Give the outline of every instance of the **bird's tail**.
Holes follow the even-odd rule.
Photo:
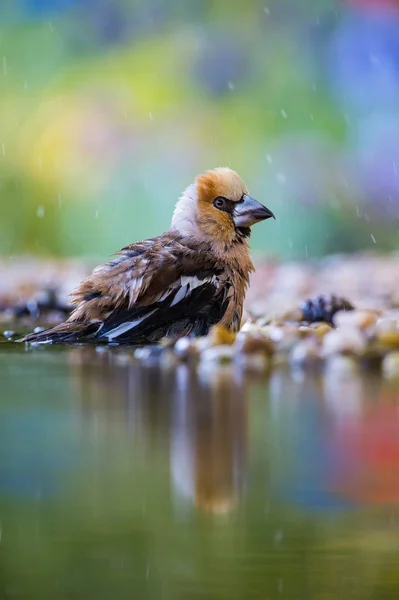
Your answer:
[[[19,342],[36,343],[73,343],[85,341],[89,341],[99,328],[99,323],[89,323],[81,321],[67,321],[50,329],[35,333],[29,334],[18,340]]]

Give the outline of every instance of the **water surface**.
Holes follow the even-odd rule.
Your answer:
[[[373,375],[330,372],[307,374],[281,368],[268,375],[245,375],[236,369],[209,370],[151,362],[140,364],[118,350],[97,351],[87,347],[27,349],[20,344],[1,344],[0,349],[0,599],[124,599],[219,600],[288,598],[328,600],[338,598],[380,599],[399,598],[399,388]]]

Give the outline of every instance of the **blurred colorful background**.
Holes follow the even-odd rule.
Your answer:
[[[49,256],[82,256],[101,259],[124,244],[160,233],[168,226],[176,197],[200,170],[227,164],[238,171],[247,182],[252,194],[273,209],[277,222],[254,230],[253,248],[281,258],[303,257],[369,248],[380,251],[398,247],[399,188],[399,2],[395,0],[250,0],[246,2],[189,0],[1,0],[0,15],[0,255],[7,257],[27,253]]]

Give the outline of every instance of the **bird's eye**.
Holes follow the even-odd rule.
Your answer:
[[[222,209],[226,207],[226,199],[222,197],[217,197],[214,201],[213,203],[216,208],[218,209]]]

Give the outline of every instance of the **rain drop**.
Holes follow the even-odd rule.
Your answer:
[[[372,234],[371,233],[371,238],[374,244],[376,244],[376,239],[374,235]]]
[[[272,162],[272,158],[270,154],[268,154],[267,153],[266,158],[269,164],[272,164],[273,160]]]
[[[3,157],[5,157],[5,146],[4,142],[1,142],[1,148]]]
[[[6,56],[3,56],[3,72],[6,76],[7,74],[7,61]]]
[[[44,206],[39,206],[37,209],[36,214],[38,218],[43,218],[45,214],[45,210]]]
[[[281,529],[277,529],[274,536],[274,540],[276,543],[280,543],[283,539],[284,535],[282,530]]]
[[[284,185],[286,183],[287,179],[285,174],[281,172],[278,172],[276,177],[279,184]]]
[[[280,111],[283,118],[286,119],[287,119],[287,114],[285,110],[284,109],[280,109],[282,110]]]
[[[228,82],[228,87],[230,91],[233,91],[235,88],[235,86],[233,82],[231,81]]]

